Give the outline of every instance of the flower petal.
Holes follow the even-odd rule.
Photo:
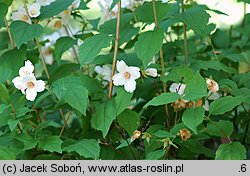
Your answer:
[[[26,99],[30,101],[34,101],[37,95],[37,92],[35,88],[31,88],[33,89],[27,89],[26,92]]]
[[[19,77],[15,77],[12,81],[12,82],[17,89],[21,90],[25,90],[27,88],[27,84],[24,82],[23,77],[17,76]]]
[[[114,75],[112,79],[113,80],[113,84],[117,86],[124,85],[126,81],[126,80],[123,76],[123,74],[119,73],[118,73]]]
[[[41,80],[39,80],[35,82],[35,88],[37,92],[41,92],[44,91],[45,87],[45,82]]]
[[[138,79],[140,76],[140,69],[137,67],[129,67],[129,72],[132,76],[134,79]]]
[[[94,69],[95,72],[99,74],[102,74],[103,70],[104,69],[100,66],[96,66]]]
[[[121,61],[117,61],[117,65],[116,66],[118,71],[122,73],[126,71],[128,68],[128,67],[124,61],[122,59]]]
[[[149,76],[156,77],[157,77],[157,69],[153,68],[149,68],[145,70],[145,74]]]
[[[185,90],[186,85],[181,83],[177,84],[179,83],[173,83],[172,85],[171,83],[170,89],[169,87],[170,92],[175,92],[179,94],[179,95],[183,95]]]
[[[136,88],[136,81],[133,79],[129,79],[129,81],[128,79],[124,85],[125,90],[128,92],[132,93]]]

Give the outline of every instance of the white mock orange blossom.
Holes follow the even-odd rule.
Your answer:
[[[29,16],[27,14],[24,8],[25,7],[20,7],[16,10],[18,11],[13,12],[11,16],[11,19],[14,21],[20,20],[28,23],[31,24],[31,20]]]
[[[28,4],[27,6],[29,15],[31,18],[35,18],[39,16],[40,14],[41,5],[38,3],[31,3],[33,4]]]
[[[145,74],[148,76],[157,77],[157,69],[153,68],[149,68],[145,70]]]
[[[132,93],[136,88],[136,81],[134,81],[140,77],[140,69],[138,67],[128,66],[126,64],[122,59],[121,61],[117,61],[117,65],[116,65],[118,72],[118,73],[114,75],[112,79],[115,86],[124,86],[125,90],[128,92]]]
[[[14,85],[17,89],[21,90],[22,93],[26,95],[26,99],[30,101],[34,101],[37,95],[37,92],[41,92],[44,91],[45,87],[45,82],[41,80],[36,80],[36,78],[34,74],[33,75],[34,68],[33,64],[29,61],[25,61],[25,66],[20,68],[19,71],[19,76],[15,77],[12,81]]]

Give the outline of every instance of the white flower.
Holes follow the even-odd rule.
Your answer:
[[[51,4],[51,3],[55,1],[56,0],[36,0],[36,3],[38,3],[42,6],[47,6]]]
[[[25,62],[25,66],[20,68],[19,71],[19,75],[22,76],[26,76],[30,74],[32,74],[33,70],[34,72],[34,67],[32,63],[28,60],[26,61]]]
[[[62,24],[66,25],[69,24],[69,23],[71,19],[71,11],[69,10],[65,10],[59,14],[59,17],[61,17]]]
[[[170,92],[175,92],[182,96],[184,93],[186,86],[186,85],[181,83],[177,84],[178,83],[173,83],[172,85],[171,83],[170,89],[169,87]]]
[[[140,77],[140,69],[137,67],[131,67],[127,66],[125,62],[123,60],[121,61],[117,61],[117,69],[119,73],[115,74],[112,79],[113,79],[113,81],[114,85],[119,86],[125,85],[124,86],[124,87],[126,91],[131,93],[135,90],[136,86],[136,81],[134,81]]]
[[[40,80],[36,80],[36,79],[33,73],[34,69],[34,67],[32,63],[28,60],[29,61],[25,61],[25,66],[20,68],[19,71],[19,76],[14,78],[12,81],[17,89],[21,90],[22,93],[26,95],[26,99],[32,101],[34,101],[36,96],[37,96],[37,92],[41,92],[44,91],[45,87],[45,85],[44,81]]]
[[[73,1],[71,7],[70,5],[68,9],[70,10],[75,9],[76,9],[80,6],[81,0],[77,0]]]
[[[111,70],[109,66],[105,65],[104,66],[100,67],[102,66],[96,66],[94,69],[94,71],[100,75],[102,77],[100,78],[106,81],[110,82],[111,72]]]
[[[28,23],[31,24],[31,22],[30,18],[27,14],[23,6],[22,8],[21,5],[16,12],[13,12],[11,18],[13,21],[20,20]]]
[[[28,74],[30,75],[23,76],[23,77],[21,76],[14,78],[12,81],[17,89],[21,90],[22,93],[26,95],[26,99],[32,101],[34,101],[37,95],[37,92],[41,92],[44,91],[45,87],[45,82],[41,80],[36,80],[35,76],[32,74]]]
[[[156,77],[157,77],[157,69],[153,68],[149,68],[145,70],[145,74],[149,76]]]
[[[41,5],[38,3],[31,3],[33,4],[29,4],[27,5],[29,16],[35,18],[39,16],[40,15],[40,11]]]
[[[207,79],[206,82],[208,90],[210,90],[212,92],[218,92],[219,88],[219,86],[217,82],[211,79]]]

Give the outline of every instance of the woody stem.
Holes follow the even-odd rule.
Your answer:
[[[117,18],[116,31],[115,44],[114,53],[112,67],[111,75],[110,80],[109,89],[109,93],[108,98],[111,99],[112,97],[113,84],[112,77],[114,76],[116,64],[118,51],[119,43],[119,38],[120,28],[120,24],[121,8],[121,0],[118,3],[118,11]]]
[[[165,74],[165,70],[164,59],[162,47],[160,49],[160,61],[162,72],[161,71],[162,80],[164,80]],[[152,1],[153,5],[153,10],[154,16],[155,26],[157,30],[159,28],[158,23],[157,13],[156,6],[156,1],[154,0]],[[168,108],[167,104],[165,104],[165,110],[167,122],[168,130],[170,130],[171,126],[171,122],[170,120]],[[167,87],[164,81],[162,81],[163,87],[163,92],[166,93]]]

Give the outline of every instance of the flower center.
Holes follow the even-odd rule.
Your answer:
[[[32,15],[35,15],[36,14],[36,10],[32,9],[31,12]]]
[[[28,88],[34,88],[34,83],[32,82],[28,82],[27,85]]]
[[[27,15],[23,15],[21,18],[22,20],[27,21],[28,20],[28,16]]]
[[[68,10],[66,10],[63,12],[65,15],[69,15],[70,13],[70,11]]]
[[[131,75],[129,72],[125,72],[124,75],[126,79],[130,79]]]

